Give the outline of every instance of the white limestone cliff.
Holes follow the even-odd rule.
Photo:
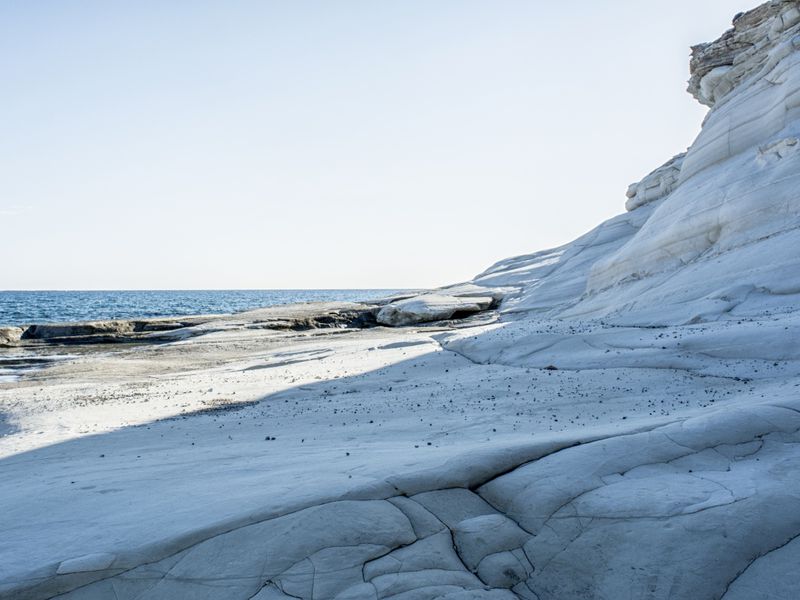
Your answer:
[[[502,299],[495,318],[408,328],[261,338],[258,324],[231,319],[196,337],[127,355],[84,357],[20,391],[0,391],[0,414],[22,432],[6,437],[26,450],[3,450],[0,525],[0,598],[137,599],[541,600],[588,599],[794,600],[800,585],[800,345],[800,1],[773,0],[734,18],[734,28],[718,40],[693,48],[689,91],[710,109],[701,132],[688,149],[628,188],[628,210],[567,245],[499,262],[467,284],[390,303],[381,319],[390,326],[419,323],[485,309]],[[236,412],[210,411],[211,394],[222,394]],[[64,441],[43,447],[37,432],[66,431]],[[74,405],[95,402],[97,410],[88,416]],[[193,413],[175,416],[176,397]],[[110,364],[116,379],[102,379]]]
[[[632,212],[611,220],[563,248],[501,262],[477,278],[476,282],[519,286],[520,293],[506,302],[508,311],[535,308],[560,317],[601,317],[626,323],[663,324],[722,318],[734,309],[736,314],[760,313],[769,305],[791,306],[800,302],[800,287],[796,273],[800,218],[800,49],[800,10],[796,1],[773,1],[736,17],[733,28],[717,41],[693,47],[691,93],[711,107],[699,135],[685,154],[678,155],[629,188],[627,208]]]

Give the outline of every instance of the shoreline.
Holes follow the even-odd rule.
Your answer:
[[[410,294],[424,293],[424,289],[351,289],[343,289],[273,290],[8,290],[0,291],[0,319],[0,329],[16,327],[24,329],[33,325],[46,325],[120,321],[165,321],[207,316],[231,315],[276,306],[296,304],[336,302],[368,303]],[[83,301],[88,308],[78,308],[75,304]],[[185,310],[191,305],[198,310]],[[153,306],[156,310],[149,310],[147,305]]]
[[[219,314],[32,324],[24,327],[0,327],[0,387],[24,382],[26,377],[64,360],[74,358],[76,349],[80,354],[113,350],[121,346],[132,347],[182,342],[194,337],[230,330],[262,330],[276,332],[300,332],[316,330],[361,330],[390,325],[379,320],[381,313],[388,305],[392,311],[397,303],[429,297],[441,298],[433,291],[369,299],[359,302],[307,302],[280,304],[226,314]],[[435,302],[430,313],[401,314],[403,321],[395,326],[451,323],[498,307],[500,295],[497,300],[479,305],[465,305],[454,297],[445,296],[458,305],[448,306],[443,314],[438,314]],[[475,290],[466,286],[467,293],[474,294]],[[71,348],[65,355],[59,350]]]
[[[381,325],[398,326],[443,320],[460,319],[473,314],[496,308],[507,291],[464,284],[438,290],[415,291],[356,301],[311,301],[277,304],[229,313],[185,315],[80,321],[31,323],[21,326],[0,326],[0,347],[23,347],[33,344],[76,345],[130,343],[156,343],[170,341],[205,332],[199,326],[238,320],[245,327],[260,327],[269,329],[298,331],[321,328],[366,328]],[[424,304],[413,313],[395,309],[405,301],[411,301]],[[389,307],[391,316],[384,318],[380,315]]]
[[[19,600],[177,599],[290,600],[547,600],[589,598],[795,599],[800,579],[800,362],[800,199],[797,192],[800,175],[800,6],[796,0],[776,0],[740,14],[718,40],[692,47],[690,92],[710,110],[692,146],[628,188],[627,210],[565,246],[501,260],[466,283],[379,302],[277,306],[183,323],[110,322],[40,326],[20,333],[5,357],[26,366],[15,354],[72,355],[0,386],[0,598]]]

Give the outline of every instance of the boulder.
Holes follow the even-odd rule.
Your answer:
[[[0,346],[9,346],[16,345],[20,341],[23,331],[20,327],[0,327]]]
[[[377,317],[378,323],[395,327],[449,319],[459,316],[465,316],[492,308],[496,300],[491,296],[477,296],[459,297],[450,295],[434,294],[425,294],[388,304],[379,311]]]

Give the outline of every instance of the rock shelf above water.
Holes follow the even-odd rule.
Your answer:
[[[0,386],[0,599],[81,599],[534,600],[645,598],[656,600],[796,600],[800,581],[800,253],[800,1],[774,0],[735,17],[733,30],[692,50],[690,92],[711,109],[691,147],[629,188],[627,210],[565,246],[502,260],[467,283],[376,303],[282,307],[199,320],[169,331],[136,331],[136,325],[95,325],[76,336],[144,336],[164,342],[84,351]],[[444,321],[480,311],[491,311],[491,317]],[[61,339],[65,331],[53,326],[39,333]]]

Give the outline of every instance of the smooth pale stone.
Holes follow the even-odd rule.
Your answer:
[[[473,571],[477,569],[479,564],[487,555],[522,547],[531,536],[524,531],[515,523],[504,515],[493,514],[479,516],[461,521],[453,529],[453,536],[458,553],[466,566]]]
[[[536,504],[544,501],[543,489],[560,489],[566,493],[550,505],[544,527],[524,545],[525,552],[537,568],[525,583],[542,598],[574,597],[590,589],[595,597],[616,597],[631,589],[636,597],[649,593],[656,597],[716,597],[744,568],[753,569],[748,589],[790,589],[771,582],[780,567],[757,570],[752,558],[773,553],[795,535],[800,535],[800,519],[796,510],[799,486],[800,454],[796,444],[798,424],[791,422],[791,411],[781,413],[778,407],[762,406],[743,411],[721,411],[662,428],[663,436],[680,438],[687,444],[678,460],[671,459],[668,444],[659,449],[657,432],[624,436],[567,449],[496,479],[480,492],[494,494],[501,487],[512,512],[521,511],[529,518],[541,513]],[[596,478],[592,489],[567,489],[566,482],[586,479],[585,473],[605,474],[612,470],[622,475],[609,483]],[[728,468],[720,471],[718,462],[710,462],[705,456],[720,442],[731,457]],[[665,573],[677,573],[682,564],[695,564],[711,561],[715,568],[678,578]],[[559,464],[563,476],[548,477],[534,466],[551,460]],[[732,439],[749,438],[750,453],[730,452]],[[665,469],[653,469],[648,463],[658,462],[659,453]],[[665,574],[654,580],[647,575],[653,571]],[[527,485],[519,486],[521,477],[527,480]],[[645,547],[639,541],[650,540]]]
[[[186,593],[197,599],[219,597],[219,586],[225,587],[229,598],[248,597],[257,593],[266,581],[272,580],[287,594],[311,599],[315,586],[332,596],[342,589],[360,582],[363,563],[386,552],[390,548],[409,544],[416,540],[408,518],[393,504],[380,500],[370,501],[340,501],[322,504],[262,522],[243,526],[205,540],[173,556],[122,574],[119,581],[131,583],[126,588],[132,591],[146,589],[147,598],[170,600]],[[100,582],[83,587],[81,598],[106,584]]]
[[[421,493],[415,495],[411,498],[420,504],[432,513],[452,530],[460,522],[469,518],[482,515],[494,514],[498,512],[488,504],[483,498],[467,489],[459,488],[454,488]]]
[[[519,560],[516,555],[508,551],[488,555],[481,560],[477,568],[477,575],[483,582],[492,587],[499,588],[511,588],[526,580],[531,572],[528,567]]]
[[[300,561],[273,579],[281,590],[291,596],[299,598],[312,598],[314,579],[314,566],[310,559],[307,558]]]
[[[515,586],[512,590],[517,596],[523,600],[540,600],[540,598],[528,587],[526,582],[522,582]]]
[[[395,550],[387,555],[365,564],[363,570],[364,579],[369,582],[379,576],[394,573],[404,573],[434,569],[458,571],[463,570],[464,566],[453,548],[453,541],[449,531],[444,531],[418,541],[408,546]]]
[[[415,533],[418,538],[425,538],[443,530],[446,526],[430,512],[418,503],[404,496],[393,497],[388,500],[396,506],[407,516],[411,523]]]
[[[334,547],[321,550],[311,556],[310,560],[313,566],[313,590],[312,599],[317,600],[322,600],[334,597],[338,593],[362,582],[365,566],[370,561],[389,552],[390,548],[384,546],[372,544],[362,544],[357,546],[345,547]]]
[[[95,553],[67,560],[61,562],[56,573],[60,575],[65,574],[92,571],[100,571],[109,568],[113,563],[116,557],[114,554],[104,553]]]
[[[516,600],[516,595],[508,590],[465,590],[463,591],[453,592],[440,596],[440,600]]]
[[[457,284],[438,288],[437,292],[447,295],[461,298],[490,297],[496,301],[502,300],[506,294],[514,290],[514,288],[506,287],[488,287],[470,282]]]
[[[507,293],[500,310],[504,312],[536,311],[550,317],[622,319],[640,326],[716,320],[738,310],[747,314],[762,313],[768,307],[800,303],[797,276],[797,236],[790,233],[800,225],[800,199],[795,192],[800,183],[799,128],[800,112],[800,55],[794,5],[780,2],[762,6],[737,19],[735,29],[710,44],[695,46],[690,90],[713,107],[691,148],[629,187],[627,208],[633,211],[610,220],[565,246],[501,261],[474,279],[473,283],[517,287],[518,293]],[[749,287],[731,295],[725,292],[734,285]],[[795,298],[785,298],[787,281]],[[786,234],[785,239],[771,241],[772,236]]]
[[[678,183],[682,163],[686,153],[682,153],[675,156],[666,163],[649,174],[639,182],[631,184],[626,193],[628,199],[625,205],[626,210],[631,211],[649,203],[667,196],[674,190]]]
[[[379,323],[391,326],[401,326],[434,321],[450,319],[457,313],[476,313],[490,308],[494,302],[494,298],[490,296],[472,296],[460,297],[438,294],[427,294],[387,304],[378,312],[377,319]]]
[[[446,594],[463,592],[465,588],[455,585],[430,585],[418,588],[397,594],[393,594],[390,596],[385,596],[386,600],[437,600]]]
[[[695,477],[690,474],[665,474],[625,480],[590,491],[573,501],[574,514],[586,517],[607,519],[666,518],[732,503],[737,499],[725,486],[712,480]]]
[[[378,596],[374,586],[369,583],[360,583],[341,592],[335,596],[334,600],[377,600]]]
[[[121,597],[117,595],[118,583],[115,578],[114,579],[102,580],[89,586],[81,587],[62,595],[58,596],[59,600],[106,600],[109,598]],[[135,597],[132,593],[129,597]]]
[[[800,571],[797,567],[800,556],[800,538],[794,538],[786,544],[754,560],[736,579],[730,586],[722,600],[771,600],[777,598],[794,598],[800,588]]]
[[[383,598],[425,587],[446,585],[455,586],[466,589],[483,588],[484,584],[474,575],[465,571],[455,571],[435,569],[428,569],[419,571],[381,575],[371,581],[378,593],[378,598]]]
[[[273,584],[269,584],[261,589],[251,600],[288,600],[294,598],[282,592],[278,587]]]
[[[270,309],[196,325],[179,344],[112,357],[84,357],[41,379],[42,394],[3,385],[3,420],[18,427],[7,435],[3,499],[15,526],[6,530],[0,596],[67,599],[284,598],[363,600],[505,599],[548,600],[567,598],[795,598],[797,586],[800,480],[800,261],[800,13],[795,2],[776,1],[738,16],[733,30],[693,51],[690,91],[712,107],[691,149],[650,173],[628,190],[628,210],[562,247],[501,260],[470,282],[382,305],[387,320],[419,322],[487,309],[502,298],[497,319],[445,331],[373,329],[305,339],[257,337],[257,326],[312,318],[306,309]],[[163,421],[177,413],[163,399],[180,394],[192,411],[207,406],[195,399],[221,389],[257,400],[246,412]],[[143,377],[160,411],[136,417],[146,407],[121,386],[139,389]],[[380,304],[335,309],[334,323],[354,323],[346,314],[372,315]],[[114,540],[109,562],[93,553],[98,529]],[[68,430],[39,443],[30,441],[41,422]],[[105,403],[87,413],[76,400],[104,389]],[[196,367],[199,346],[224,369]],[[105,424],[95,437],[78,429],[102,419]],[[165,371],[157,368],[177,348],[182,356]],[[137,374],[114,385],[120,364]],[[115,331],[116,324],[94,324],[91,333]],[[96,384],[77,382],[88,371]],[[66,333],[55,325],[42,336]],[[233,373],[245,383],[226,385]],[[137,356],[150,366],[137,372]]]
[[[111,588],[104,586],[102,581],[93,584],[78,588],[64,596],[65,600],[81,600],[85,597],[91,597],[95,596],[101,598],[136,598],[143,597],[147,593],[164,578],[171,568],[185,556],[187,552],[181,552],[152,564],[145,564],[128,571],[124,572],[113,578],[104,581],[111,584]]]
[[[482,285],[516,287],[517,293],[507,293],[500,307],[502,313],[527,313],[531,311],[541,314],[557,313],[574,304],[586,290],[588,277],[593,264],[623,246],[639,230],[662,200],[654,200],[636,209],[612,218],[572,242],[558,248],[544,250],[527,255],[506,259],[497,263],[476,277],[474,281]]]

